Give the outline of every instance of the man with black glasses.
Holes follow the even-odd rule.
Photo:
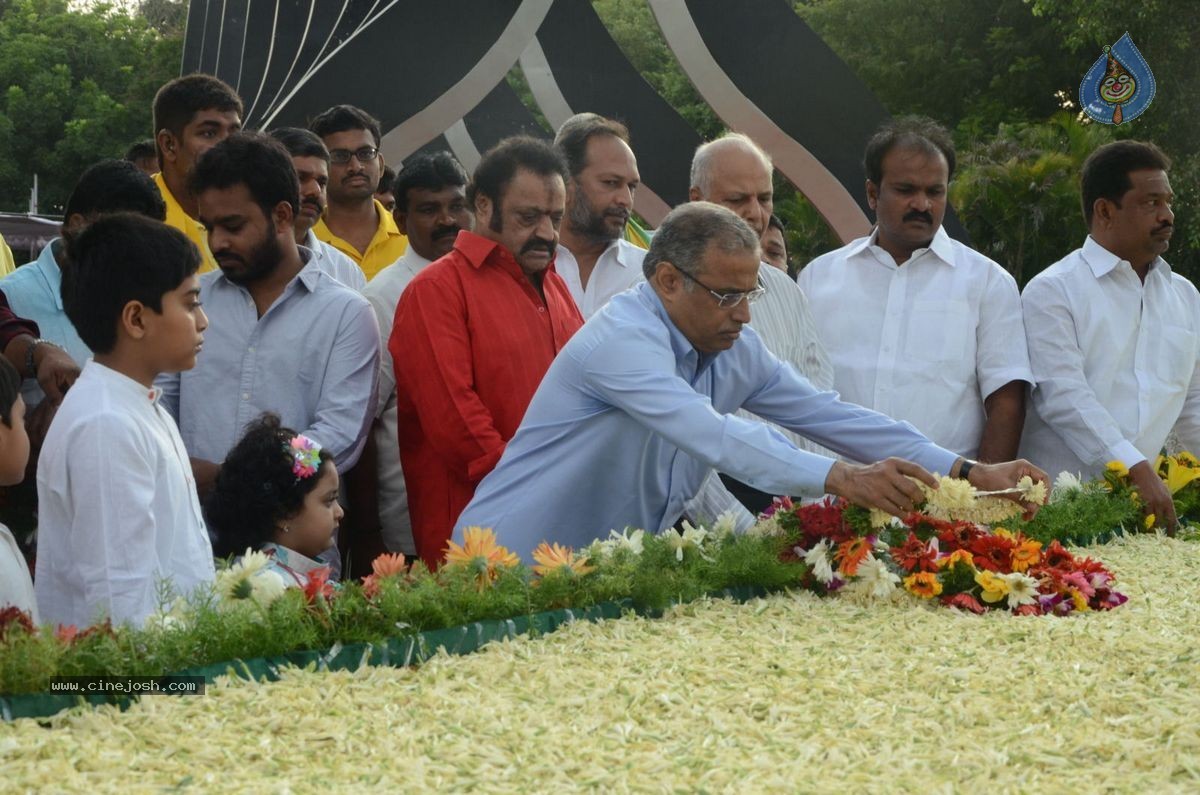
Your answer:
[[[312,228],[315,236],[350,257],[361,267],[368,280],[403,254],[407,246],[407,240],[397,227],[392,216],[375,196],[382,176],[384,161],[380,152],[381,130],[379,122],[363,110],[352,105],[336,105],[319,115],[310,125],[311,131],[321,138],[329,151],[328,205],[323,218]]]

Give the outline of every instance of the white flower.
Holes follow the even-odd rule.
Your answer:
[[[635,555],[641,555],[644,549],[644,543],[645,531],[641,529],[632,529],[627,527],[619,533],[615,530],[610,530],[610,537],[600,544],[610,553],[620,549],[627,550]]]
[[[857,572],[857,582],[860,589],[872,597],[880,599],[889,597],[896,589],[900,582],[900,578],[888,569],[884,562],[876,558],[872,554],[868,554],[864,560],[859,564]]]
[[[1051,492],[1051,502],[1057,502],[1072,493],[1082,491],[1083,484],[1079,476],[1066,471],[1059,473],[1054,482]]]
[[[805,554],[804,561],[810,568],[815,578],[823,584],[828,584],[834,579],[834,573],[829,558],[830,541],[824,539]]]
[[[733,535],[736,529],[736,518],[733,511],[727,511],[718,516],[712,527],[711,534],[715,540],[721,541]]]
[[[1007,596],[1009,609],[1014,609],[1022,605],[1034,603],[1038,595],[1037,591],[1038,581],[1022,572],[1014,572],[1009,574],[1000,576],[1008,585],[1008,592]]]
[[[244,600],[250,600],[265,608],[286,591],[286,585],[279,573],[266,568],[269,564],[269,558],[264,553],[248,550],[230,567],[217,573],[214,585],[216,592],[222,603],[230,604]]]
[[[783,535],[784,531],[782,527],[774,516],[759,521],[746,531],[746,535],[753,538],[776,537]]]
[[[684,549],[687,543],[684,537],[673,527],[663,531],[660,535],[669,548],[674,550],[677,561],[682,562]]]

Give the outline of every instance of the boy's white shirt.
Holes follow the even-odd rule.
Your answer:
[[[117,623],[141,624],[158,607],[158,580],[170,581],[176,593],[184,596],[215,578],[212,553],[186,451],[173,418],[159,404],[160,392],[90,359],[64,400],[47,435],[38,464],[39,531],[35,589],[41,621],[86,627],[107,616]]]
[[[38,613],[32,583],[27,565],[11,532],[6,526],[0,523],[0,610],[10,606],[14,606],[29,613],[34,623],[38,623]]]

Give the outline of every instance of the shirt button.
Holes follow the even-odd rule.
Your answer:
[[[249,400],[250,398],[250,394],[248,393],[243,393],[242,395],[242,399],[245,400]]]
[[[255,352],[255,346],[249,346],[247,350],[251,353]]]
[[[545,307],[541,306],[539,306],[538,309],[538,311],[543,313],[546,311]]]

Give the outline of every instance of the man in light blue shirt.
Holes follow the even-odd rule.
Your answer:
[[[936,486],[930,471],[964,477],[980,489],[1011,488],[1023,474],[1045,481],[1045,474],[1025,461],[988,465],[968,461],[930,442],[910,425],[842,401],[832,392],[822,392],[769,352],[751,327],[749,304],[761,295],[758,234],[728,209],[696,201],[673,211],[658,230],[643,264],[648,281],[615,298],[577,333],[554,361],[495,470],[485,478],[456,524],[455,539],[461,542],[464,526],[494,527],[500,542],[526,559],[542,539],[580,548],[611,530],[633,525],[657,532],[673,525],[712,469],[727,472],[763,490],[778,494],[838,494],[857,504],[903,515],[923,496],[906,475]],[[862,467],[800,450],[765,424],[732,415],[741,407],[855,460],[870,461],[889,455],[897,457]]]
[[[332,453],[340,471],[349,469],[359,456],[374,413],[380,342],[374,315],[367,300],[322,271],[309,252],[297,246],[291,225],[299,202],[297,177],[286,149],[265,135],[241,133],[226,139],[203,155],[193,171],[193,189],[219,271],[201,276],[201,299],[211,322],[194,370],[161,379],[165,404],[177,419],[202,494],[212,484],[218,466],[250,421],[266,410],[279,414],[283,423],[318,442]]]
[[[80,368],[91,356],[91,351],[81,339],[64,311],[61,293],[61,266],[66,261],[68,240],[80,234],[84,228],[102,215],[119,212],[135,212],[160,221],[164,220],[167,210],[155,183],[132,163],[118,160],[104,160],[90,167],[81,175],[66,203],[61,237],[53,240],[41,252],[37,259],[20,267],[0,282],[0,288],[5,294],[14,313],[37,323],[43,340],[61,347]],[[26,379],[22,386],[22,395],[28,408],[34,409],[43,401],[44,393],[35,379]]]

